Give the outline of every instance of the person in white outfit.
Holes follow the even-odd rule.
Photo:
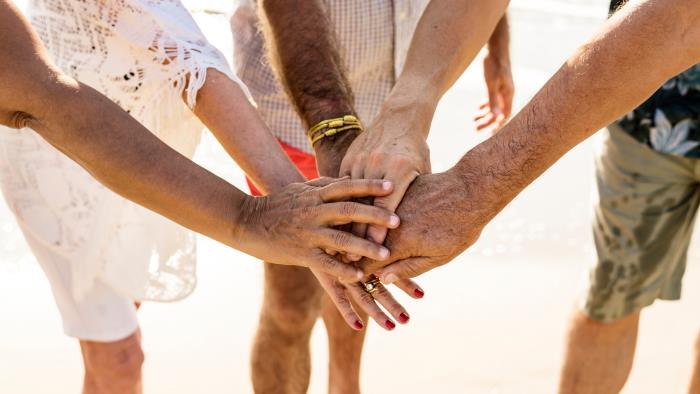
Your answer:
[[[389,182],[342,183],[326,179],[312,184],[281,187],[303,179],[282,152],[248,100],[247,90],[231,72],[222,55],[208,43],[180,1],[81,1],[37,0],[30,2],[29,15],[51,58],[69,77],[49,65],[38,71],[52,78],[46,85],[36,81],[36,88],[60,91],[49,100],[29,89],[28,96],[40,96],[22,111],[23,65],[32,76],[32,62],[44,62],[43,50],[24,47],[28,32],[15,9],[4,0],[0,4],[1,18],[11,21],[0,29],[3,54],[15,53],[5,70],[18,76],[13,81],[4,70],[0,75],[6,86],[0,97],[0,123],[15,128],[4,128],[0,134],[0,181],[5,198],[50,283],[68,335],[79,339],[85,364],[84,393],[141,393],[141,365],[143,361],[135,302],[179,300],[191,293],[195,282],[195,247],[193,234],[167,219],[119,197],[97,181],[90,173],[124,195],[180,223],[246,252],[276,263],[311,266],[335,273],[339,277],[359,278],[362,274],[357,268],[342,264],[321,252],[324,248],[342,251],[362,250],[367,255],[388,257],[388,250],[357,238],[350,246],[333,243],[328,225],[361,221],[398,225],[398,217],[359,205],[351,213],[346,207],[306,215],[298,209],[359,195],[383,195],[392,189]],[[143,129],[85,85],[104,94],[170,146],[186,156],[192,156],[205,123],[261,189],[275,194],[270,198],[243,197],[239,191],[190,162],[183,166],[183,157],[137,132]],[[129,129],[109,147],[96,139],[104,138],[105,130]],[[311,241],[314,228],[328,232],[326,241]],[[13,93],[20,109],[4,107]],[[77,127],[79,132],[60,134],[67,128],[59,122]],[[258,222],[266,222],[252,231],[242,229]],[[281,247],[270,250],[269,241],[277,239]],[[180,169],[181,179],[172,179],[175,171]],[[89,133],[83,133],[88,126],[97,126]],[[240,226],[226,225],[227,218]],[[275,210],[279,220],[267,214]],[[77,136],[87,140],[80,146]],[[6,112],[13,114],[4,122]]]

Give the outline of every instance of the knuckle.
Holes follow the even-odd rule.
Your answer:
[[[373,298],[372,295],[361,289],[359,297],[360,298],[360,302],[366,305],[372,307],[366,312],[372,313],[372,310],[374,310],[376,306]]]
[[[376,293],[377,297],[383,297],[381,298],[391,297],[391,294],[386,287],[382,285],[378,287]]]
[[[351,236],[349,233],[343,231],[339,231],[334,233],[333,238],[333,243],[337,246],[345,248],[350,242]]]
[[[321,259],[320,263],[322,271],[331,271],[335,268],[336,268],[338,261],[333,258],[329,256],[324,255]]]
[[[384,152],[380,151],[375,151],[371,153],[370,153],[368,157],[368,162],[372,165],[378,165],[384,162],[386,158],[386,156]]]
[[[352,217],[356,215],[358,210],[358,205],[354,203],[346,202],[347,203],[343,203],[339,206],[340,212],[343,216],[348,217]]]

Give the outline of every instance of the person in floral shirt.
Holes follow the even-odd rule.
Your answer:
[[[560,393],[617,393],[622,389],[629,375],[634,357],[641,310],[656,300],[679,300],[681,295],[681,282],[686,267],[687,253],[700,200],[700,63],[668,81],[649,98],[635,109],[607,127],[603,146],[596,159],[596,174],[599,198],[596,203],[593,229],[598,258],[590,273],[586,294],[573,316],[568,338],[565,363],[561,373]],[[614,0],[611,5],[611,13],[624,5],[622,0]],[[700,380],[691,382],[691,393],[700,391]]]

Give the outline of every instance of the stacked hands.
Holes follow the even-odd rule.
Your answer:
[[[292,184],[275,194],[246,200],[239,222],[244,224],[239,237],[243,251],[273,263],[308,267],[314,274],[349,326],[357,330],[363,329],[364,325],[351,300],[381,326],[390,331],[396,326],[387,313],[402,324],[409,322],[409,313],[384,286],[392,283],[414,299],[421,299],[425,292],[411,279],[449,262],[474,243],[496,208],[477,206],[485,191],[478,190],[481,182],[470,182],[468,178],[454,170],[431,175],[430,154],[426,139],[436,105],[400,105],[395,99],[391,105],[385,105],[368,129],[351,140],[339,167],[332,155],[317,154],[317,161],[321,174],[338,173],[342,178],[324,177],[304,183]],[[479,108],[486,112],[475,118],[477,129],[493,125],[496,132],[509,117],[513,94],[510,67],[487,67],[486,73],[490,100]]]

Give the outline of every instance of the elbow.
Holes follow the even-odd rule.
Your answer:
[[[78,82],[62,73],[52,73],[42,78],[17,80],[10,88],[10,93],[14,93],[15,100],[11,99],[6,103],[1,106],[10,109],[0,114],[0,123],[11,128],[19,129],[28,127],[36,129],[46,120],[55,114],[70,106],[70,102],[80,88]]]

